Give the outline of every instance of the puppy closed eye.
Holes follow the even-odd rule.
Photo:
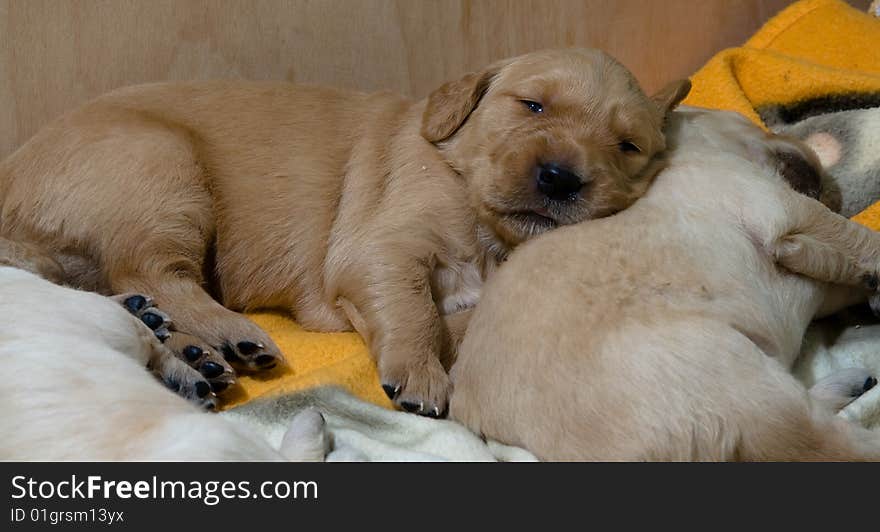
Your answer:
[[[632,154],[641,153],[642,150],[635,144],[630,141],[621,141],[618,145],[620,151],[626,154]]]
[[[520,102],[528,108],[532,112],[536,114],[542,113],[544,109],[541,103],[530,100],[520,100]]]

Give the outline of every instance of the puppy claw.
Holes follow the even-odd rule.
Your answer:
[[[409,412],[430,417],[441,417],[446,410],[447,400],[450,387],[449,377],[438,359],[432,357],[421,360],[408,360],[406,364],[397,367],[389,365],[385,366],[380,363],[384,392],[402,409]],[[401,383],[393,385],[387,383]]]
[[[383,390],[390,400],[394,400],[398,394],[400,390],[400,386],[394,386],[387,384],[382,384],[382,388]]]
[[[243,341],[237,344],[238,350],[244,355],[251,355],[266,348],[262,343],[257,342]]]
[[[163,343],[170,338],[171,334],[170,330],[166,327],[160,327],[154,331],[155,336]]]

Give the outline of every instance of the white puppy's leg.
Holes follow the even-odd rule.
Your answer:
[[[835,413],[839,411],[866,392],[874,387],[877,383],[877,378],[873,376],[869,370],[862,368],[848,368],[829,375],[815,383],[809,391],[811,397],[817,402]]]
[[[786,203],[786,222],[771,245],[771,251],[780,265],[791,271],[819,281],[836,284],[862,286],[876,291],[878,285],[877,274],[880,263],[880,233],[872,230],[835,213],[817,201],[793,193]]]

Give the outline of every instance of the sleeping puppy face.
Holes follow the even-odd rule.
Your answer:
[[[558,50],[533,53],[493,64],[484,70],[438,88],[427,100],[421,131],[424,138],[436,144],[449,164],[465,178],[470,190],[471,201],[479,216],[482,239],[502,257],[520,242],[557,226],[607,216],[625,208],[642,196],[661,166],[665,142],[662,130],[666,116],[686,95],[691,84],[686,80],[674,83],[650,99],[641,90],[631,73],[607,54],[597,50]]]

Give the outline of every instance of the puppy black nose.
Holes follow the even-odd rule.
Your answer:
[[[583,182],[579,176],[569,170],[551,163],[549,164],[543,164],[538,167],[537,180],[537,184],[539,191],[551,199],[558,201],[569,201],[574,199],[576,194],[583,186]]]

